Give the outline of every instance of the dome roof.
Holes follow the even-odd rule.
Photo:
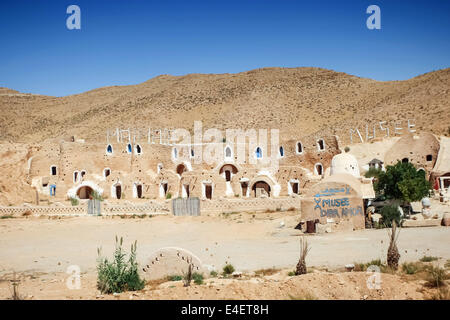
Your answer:
[[[360,177],[359,165],[357,159],[352,155],[348,153],[342,153],[336,155],[332,158],[330,170],[330,175],[338,174],[343,173],[350,174],[358,178]]]

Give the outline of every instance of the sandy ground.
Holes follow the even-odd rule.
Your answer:
[[[372,298],[421,299],[423,294],[417,291],[422,286],[416,282],[406,283],[397,276],[387,274],[389,287],[384,287],[385,292],[371,293],[364,284],[368,277],[367,273],[338,273],[346,263],[363,262],[385,257],[388,243],[387,229],[367,230],[307,236],[312,248],[307,259],[308,265],[322,269],[319,275],[315,273],[300,277],[288,277],[287,273],[295,267],[299,253],[299,231],[294,229],[299,216],[292,213],[233,214],[227,217],[220,216],[184,217],[163,216],[148,218],[130,218],[78,217],[57,219],[45,217],[32,217],[0,220],[0,278],[10,280],[12,271],[17,272],[25,295],[43,299],[76,298],[105,298],[95,289],[97,248],[102,247],[104,254],[109,256],[113,251],[115,235],[123,236],[126,249],[134,240],[138,240],[138,261],[143,262],[153,252],[161,247],[176,246],[190,250],[200,258],[204,264],[212,265],[219,271],[226,262],[232,263],[238,271],[246,273],[265,268],[283,269],[275,280],[269,277],[241,279],[208,279],[214,283],[186,289],[172,281],[169,286],[147,288],[133,297],[158,299],[177,298],[208,299],[234,298],[251,299],[255,298],[282,299],[311,294],[305,288],[311,289],[314,296],[323,300],[337,297],[349,299]],[[400,262],[416,261],[425,255],[440,257],[438,263],[444,264],[450,257],[450,227],[429,227],[425,228],[406,228],[401,230],[398,245],[401,255]],[[70,265],[77,265],[81,268],[83,285],[81,290],[68,290],[65,283],[68,276],[65,272]],[[7,281],[0,282],[0,298],[8,298],[11,289]],[[131,293],[126,293],[114,298],[130,298]],[[344,294],[339,288],[344,284],[347,290]],[[263,292],[258,291],[258,287],[263,288]],[[285,225],[280,227],[282,221]]]

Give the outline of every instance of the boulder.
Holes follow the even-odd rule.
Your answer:
[[[443,214],[442,223],[443,226],[450,226],[450,213],[448,212],[447,212]]]

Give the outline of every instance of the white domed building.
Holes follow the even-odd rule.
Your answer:
[[[348,153],[342,153],[336,155],[332,158],[330,170],[330,175],[341,174],[350,174],[356,178],[360,178],[360,172],[358,162],[356,158],[352,155]]]

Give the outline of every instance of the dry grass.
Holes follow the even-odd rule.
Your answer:
[[[288,294],[288,296],[290,299],[291,300],[318,300],[318,298],[312,293],[308,291],[304,292],[303,292],[299,295],[295,295]]]
[[[267,268],[263,269],[260,269],[255,271],[255,275],[258,276],[269,276],[274,274],[280,271],[280,269],[272,268]]]

